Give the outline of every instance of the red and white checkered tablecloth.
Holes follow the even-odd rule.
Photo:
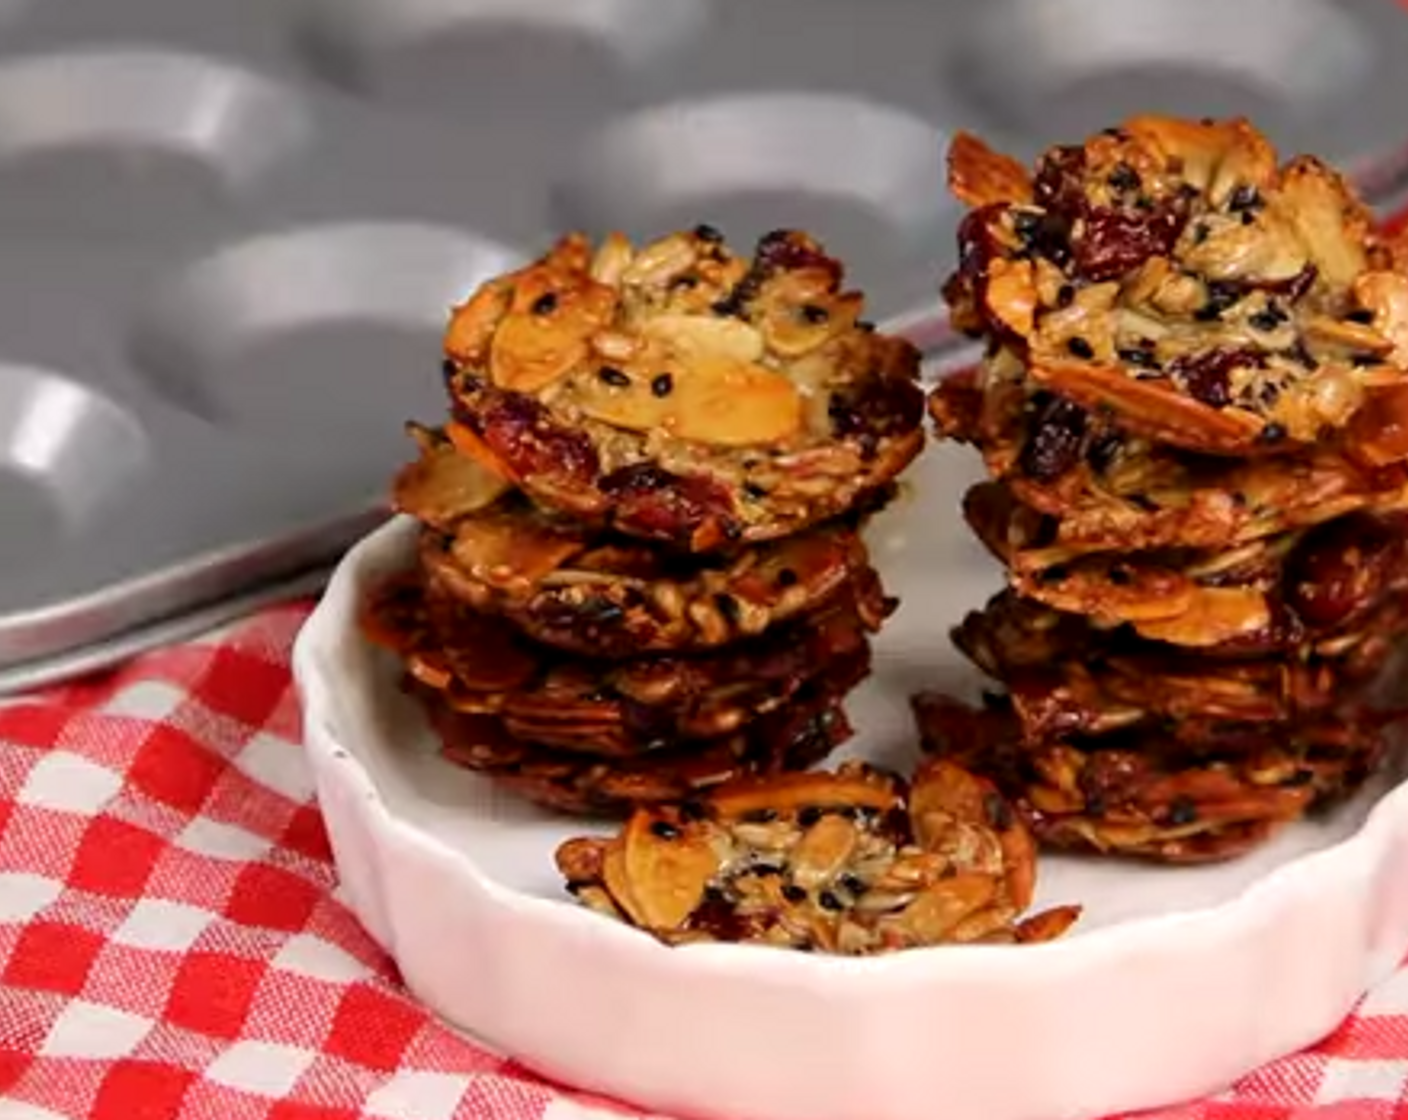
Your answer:
[[[394,969],[339,900],[334,870],[299,740],[299,715],[288,666],[291,641],[308,608],[290,604],[190,644],[160,651],[91,681],[0,705],[0,1120],[62,1117],[107,1120],[338,1120],[364,1116],[406,1120],[601,1120],[638,1114],[549,1084],[436,1024],[405,995]],[[1258,1071],[1221,1097],[1153,1115],[1160,1120],[1372,1120],[1408,1115],[1408,976],[1406,969],[1365,1001],[1352,1019],[1314,1050]]]

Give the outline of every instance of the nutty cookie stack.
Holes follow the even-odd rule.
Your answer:
[[[416,566],[379,588],[365,614],[368,633],[400,654],[441,735],[447,757],[564,812],[623,814],[641,805],[681,799],[725,780],[802,768],[820,760],[849,734],[841,701],[870,671],[870,638],[892,609],[859,533],[924,443],[917,351],[861,322],[862,296],[843,290],[843,268],[803,233],[777,232],[762,239],[751,259],[734,255],[712,228],[700,227],[636,249],[617,235],[594,247],[582,236],[567,236],[538,262],[483,285],[452,317],[444,344],[450,419],[438,428],[411,426],[420,454],[395,481],[395,504],[422,524]]]
[[[1385,718],[1367,700],[1404,631],[1408,594],[1404,512],[1408,507],[1408,269],[1339,176],[1311,157],[1281,163],[1268,141],[1245,121],[1197,123],[1146,116],[1041,157],[1033,173],[965,135],[950,150],[950,186],[970,209],[959,230],[960,264],[944,288],[956,325],[987,342],[980,366],[948,378],[929,400],[940,434],[980,449],[989,476],[965,497],[966,521],[1008,570],[1008,587],[955,631],[958,647],[1005,688],[977,712],[930,694],[915,702],[928,745],[993,778],[1046,844],[1175,860],[1218,859],[1244,850],[1316,804],[1357,787],[1381,759]]]

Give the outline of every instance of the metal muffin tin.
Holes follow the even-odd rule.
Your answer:
[[[401,420],[439,414],[438,339],[448,308],[481,280],[522,260],[569,226],[646,236],[707,220],[741,243],[779,225],[804,226],[849,262],[877,317],[900,320],[932,351],[947,347],[934,288],[951,261],[955,213],[943,187],[944,139],[956,127],[973,128],[1024,156],[1134,111],[1254,115],[1280,144],[1342,160],[1380,197],[1398,190],[1408,122],[1408,14],[1389,0],[346,0],[0,0],[0,690],[27,687],[101,664],[286,587],[302,587],[380,516],[387,477],[408,452]]]

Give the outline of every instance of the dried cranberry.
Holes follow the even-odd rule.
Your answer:
[[[1377,605],[1402,558],[1403,547],[1399,537],[1379,518],[1364,514],[1350,515],[1313,529],[1303,538],[1287,562],[1283,592],[1288,606],[1308,625],[1321,629],[1343,625]]]
[[[1090,209],[1085,216],[1083,227],[1071,244],[1078,273],[1095,283],[1117,278],[1140,266],[1151,257],[1170,255],[1187,217],[1182,212],[1166,204],[1147,211],[1134,211],[1101,207]]]
[[[1078,146],[1063,146],[1052,149],[1043,157],[1033,184],[1034,199],[1040,207],[1071,217],[1077,216],[1084,204],[1083,181],[1087,163],[1085,150]]]
[[[828,404],[828,415],[834,436],[839,439],[883,438],[911,432],[921,424],[925,405],[923,390],[915,383],[896,376],[877,375],[833,395]]]
[[[789,230],[774,230],[761,237],[755,249],[754,268],[765,275],[778,270],[817,269],[827,272],[833,284],[839,284],[841,277],[841,265],[813,246],[803,234]]]
[[[591,440],[584,434],[556,424],[542,405],[526,395],[515,393],[498,393],[488,400],[473,425],[493,452],[500,457],[516,476],[545,475],[562,482],[587,486],[598,471],[598,458]]]
[[[627,521],[652,536],[666,541],[687,541],[697,529],[712,521],[724,526],[732,523],[733,503],[726,488],[707,477],[678,475],[651,463],[642,463],[620,469],[601,479],[600,490],[615,500],[615,516],[621,521]]]
[[[1230,373],[1238,367],[1260,367],[1263,363],[1263,355],[1257,351],[1246,348],[1221,348],[1198,354],[1183,355],[1169,364],[1168,372],[1174,379],[1182,382],[1190,396],[1204,404],[1220,410],[1231,402]]]
[[[1079,461],[1087,427],[1087,413],[1077,405],[1060,397],[1047,396],[1036,399],[1037,409],[1031,433],[1021,452],[1019,465],[1025,474],[1039,481],[1049,482],[1064,474]]]

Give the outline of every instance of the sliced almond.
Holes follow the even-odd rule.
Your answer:
[[[490,345],[490,376],[496,386],[525,393],[536,393],[587,362],[590,337],[610,323],[616,308],[615,290],[589,280],[564,288],[540,282],[537,275],[520,280],[514,298],[515,309],[501,321]],[[532,309],[534,294],[551,294],[556,301],[553,311],[537,313]],[[526,309],[518,310],[518,305],[527,303]]]
[[[1272,624],[1270,610],[1264,593],[1251,588],[1199,588],[1183,612],[1172,617],[1133,621],[1136,631],[1144,637],[1181,646],[1200,647],[1217,645],[1264,630]]]
[[[954,929],[965,920],[993,902],[997,892],[997,884],[992,878],[980,875],[960,875],[935,883],[920,894],[898,914],[882,919],[881,925],[893,925],[906,934],[909,940],[923,944],[936,944],[949,940]]]
[[[763,336],[756,327],[739,319],[711,315],[663,314],[646,319],[640,326],[641,333],[648,338],[662,342],[685,360],[720,358],[743,363],[757,362],[764,352]]]
[[[710,805],[720,818],[738,818],[759,810],[775,810],[781,813],[793,812],[805,807],[851,807],[882,812],[902,805],[901,798],[892,783],[823,773],[802,772],[756,781],[741,781],[722,787],[710,796]]]
[[[803,834],[791,853],[794,883],[805,889],[812,890],[831,882],[840,872],[855,850],[859,840],[859,834],[854,824],[842,816],[832,814],[824,816]]]
[[[1031,260],[1010,260],[997,256],[990,262],[984,302],[990,314],[1018,337],[1029,338],[1034,330],[1034,318],[1038,300],[1036,270]]]
[[[719,869],[719,858],[708,845],[676,831],[667,838],[655,832],[655,822],[648,813],[636,813],[623,831],[619,871],[628,887],[628,895],[620,900],[637,922],[649,929],[666,930],[678,928],[700,904],[710,881]],[[618,892],[608,879],[613,895]]]
[[[698,364],[678,379],[672,399],[675,411],[672,423],[666,424],[678,438],[721,446],[752,446],[785,442],[800,432],[803,414],[802,401],[796,388],[786,376],[758,365],[744,363],[710,362]]]
[[[1083,908],[1077,905],[1067,905],[1046,910],[1024,920],[1017,925],[1015,933],[1018,941],[1022,943],[1036,943],[1054,940],[1064,935],[1080,917]]]
[[[426,449],[418,459],[402,468],[393,483],[393,502],[398,510],[408,513],[429,524],[442,529],[451,527],[468,515],[489,507],[507,491],[509,483],[461,454],[450,444]]]
[[[959,201],[972,208],[1002,202],[1020,203],[1031,199],[1032,184],[1027,172],[1015,158],[997,152],[976,136],[965,131],[959,131],[954,135],[946,156],[949,189]]]
[[[499,323],[507,312],[512,298],[512,285],[506,280],[495,280],[481,286],[466,302],[453,309],[443,344],[445,354],[456,361],[472,365],[482,364],[487,354],[490,342]]]
[[[485,582],[502,585],[522,583],[534,584],[582,551],[582,542],[574,533],[560,532],[540,522],[530,524],[516,512],[491,512],[460,526],[451,547],[451,553],[458,564]]]

